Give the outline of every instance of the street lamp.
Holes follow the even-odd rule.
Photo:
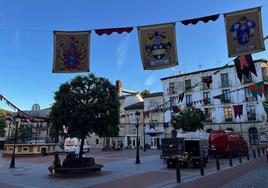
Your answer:
[[[15,168],[15,153],[17,138],[18,129],[20,126],[20,120],[21,120],[17,115],[16,118],[15,116],[13,120],[12,118],[13,123],[15,123],[15,130],[14,141],[13,150],[10,166],[10,168]]]
[[[136,146],[136,164],[140,164],[139,150],[139,146],[140,144],[138,140],[138,134],[139,124],[139,120],[140,112],[138,111],[135,112],[136,122],[137,120],[136,129],[137,129],[136,142],[137,143]]]
[[[145,139],[145,132],[146,124],[143,125],[144,129],[143,132],[143,136],[144,140],[143,138],[144,142],[144,152],[146,152],[146,148]]]

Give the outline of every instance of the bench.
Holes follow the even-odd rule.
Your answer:
[[[103,165],[99,164],[95,164],[95,162],[94,158],[89,158],[82,158],[82,160],[80,160],[77,158],[66,158],[63,162],[63,163],[62,167],[58,168],[55,168],[55,170],[54,175],[57,177],[62,176],[66,176],[71,175],[69,176],[80,175],[87,175],[94,174],[101,171],[101,168],[103,168]]]
[[[73,168],[67,167],[55,168],[55,171],[54,176],[58,177],[69,176],[80,175],[78,176],[85,175],[89,175],[97,173],[101,171],[101,168],[103,168],[103,165],[99,164],[95,164],[95,165],[88,167],[71,167]]]

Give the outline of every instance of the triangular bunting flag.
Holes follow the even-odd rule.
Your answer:
[[[181,93],[179,96],[179,102],[182,102],[184,97],[184,93]]]
[[[258,99],[257,96],[258,94],[261,98],[262,96],[262,95],[264,92],[264,83],[262,80],[261,82],[255,83],[252,84],[248,86],[248,88],[251,92],[254,98],[256,98],[256,100]]]
[[[235,118],[238,116],[239,116],[239,119],[240,117],[243,113],[243,105],[233,105],[234,112]]]
[[[242,82],[242,75],[245,75],[248,79],[249,77],[250,72],[254,73],[257,77],[257,74],[253,60],[251,55],[245,55],[237,57],[234,61],[237,73],[238,79],[239,77],[240,82]]]

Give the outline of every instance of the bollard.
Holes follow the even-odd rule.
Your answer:
[[[256,158],[256,152],[254,148],[253,150],[253,156],[255,160]]]
[[[262,148],[262,152],[264,156],[265,154],[265,148]]]
[[[260,148],[257,149],[258,155],[259,158],[260,156]]]
[[[199,164],[200,168],[200,175],[203,176],[204,176],[204,172],[203,159],[200,158]]]
[[[232,153],[229,153],[229,165],[232,166],[233,166],[232,161]]]
[[[247,152],[247,159],[249,162],[250,159],[249,152]]]
[[[239,163],[242,163],[242,159],[240,151],[239,153],[238,151]]]
[[[180,183],[181,181],[180,167],[179,161],[177,161],[176,164],[176,175],[177,183]]]
[[[216,156],[216,162],[217,170],[221,170],[220,169],[219,156],[217,154]]]

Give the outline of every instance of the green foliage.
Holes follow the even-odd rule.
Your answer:
[[[1,110],[0,113],[0,137],[4,137],[5,135],[5,127],[7,127],[6,120],[6,116],[5,112]]]
[[[58,91],[55,92],[55,102],[52,107],[50,117],[52,124],[50,134],[55,136],[63,133],[63,124],[67,127],[69,136],[81,138],[83,140],[89,133],[95,133],[100,136],[117,136],[119,131],[119,109],[120,105],[116,87],[111,84],[107,79],[100,77],[96,77],[92,74],[85,76],[78,76],[72,80],[61,85]]]
[[[192,131],[201,130],[204,128],[204,124],[203,123],[206,119],[205,115],[203,111],[199,109],[193,109],[191,110],[186,110],[182,111],[176,118],[175,117],[176,123],[173,123],[173,127],[177,129],[181,129],[180,128],[184,131]]]
[[[141,92],[141,96],[143,97],[151,93],[150,92],[150,91],[146,89],[145,90]]]
[[[31,139],[32,133],[32,126],[30,125],[21,125],[19,129],[18,130],[18,139],[21,139],[22,141],[29,140]]]

